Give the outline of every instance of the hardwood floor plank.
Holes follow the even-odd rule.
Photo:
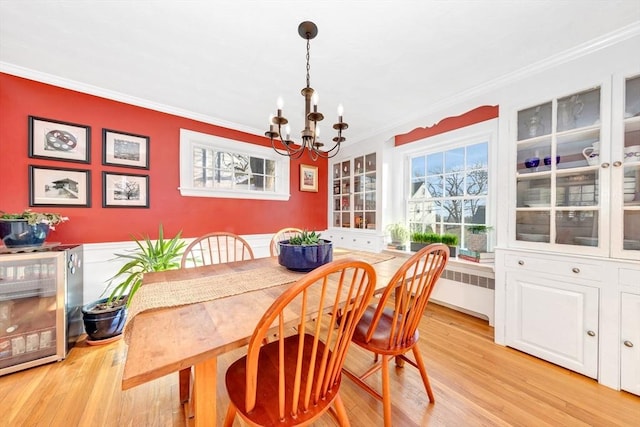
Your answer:
[[[640,419],[640,397],[601,386],[595,381],[523,353],[493,343],[493,330],[485,321],[431,303],[420,325],[420,345],[437,403],[430,405],[417,370],[407,364],[404,368],[391,367],[391,386],[394,396],[392,410],[394,425],[405,427],[424,426],[554,426],[604,426],[635,427]],[[103,346],[89,346],[81,340],[65,360],[0,377],[0,425],[14,427],[62,427],[73,426],[108,427],[139,426],[179,427],[194,425],[185,420],[183,407],[179,402],[177,372],[122,392],[120,385],[127,346],[122,340]],[[344,377],[341,394],[353,427],[382,426],[382,404]],[[224,373],[228,365],[241,356],[246,349],[239,349],[218,358],[217,420],[221,426],[228,403],[224,382]],[[356,372],[363,372],[373,361],[372,355],[354,346],[350,349],[346,366]],[[320,427],[337,425],[331,416],[326,416],[314,425]],[[366,380],[375,387],[381,389],[380,377],[376,374]],[[235,426],[245,425],[236,419]]]

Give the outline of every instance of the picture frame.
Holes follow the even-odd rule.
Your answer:
[[[102,134],[103,144],[102,164],[107,165],[120,166],[143,169],[149,169],[149,153],[150,137],[146,136],[103,128]]]
[[[300,191],[313,192],[318,192],[318,167],[308,165],[300,164]]]
[[[28,154],[30,158],[54,159],[71,162],[86,163],[90,163],[90,149],[91,129],[89,126],[39,117],[28,116]]]
[[[103,171],[102,176],[102,188],[103,192],[102,203],[102,208],[109,208],[114,207],[123,208],[149,208],[149,175],[143,175]]]
[[[52,167],[29,165],[29,207],[42,206],[54,206],[87,207],[91,207],[91,171],[80,169],[65,169]]]

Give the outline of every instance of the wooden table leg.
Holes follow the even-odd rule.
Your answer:
[[[212,426],[216,426],[216,386],[217,364],[217,358],[213,358],[205,361],[194,366],[193,403],[195,427]]]

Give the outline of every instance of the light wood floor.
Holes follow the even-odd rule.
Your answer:
[[[425,315],[420,328],[421,338],[420,344],[437,402],[430,406],[417,371],[411,366],[392,370],[394,426],[640,426],[640,397],[601,386],[595,381],[511,349],[493,344],[493,329],[484,321],[432,304]],[[64,361],[0,377],[0,426],[135,426],[184,426],[183,408],[178,402],[177,373],[123,392],[119,388],[126,351],[126,345],[121,340],[108,345],[95,347],[80,341]],[[359,389],[345,377],[341,392],[353,426],[381,426],[382,404]],[[226,367],[243,353],[241,349],[219,359],[218,426],[222,421],[227,404],[223,375]],[[371,357],[353,346],[346,365],[352,370],[364,369],[371,361]],[[317,426],[336,425],[328,415]],[[370,380],[380,385],[377,377]]]

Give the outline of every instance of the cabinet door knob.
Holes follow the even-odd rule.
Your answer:
[[[597,334],[594,331],[590,330],[588,332],[587,330],[587,335],[591,336],[592,337],[593,337]]]
[[[574,267],[573,269],[572,267],[572,272],[577,274],[580,273],[580,269],[576,267]]]
[[[633,343],[630,341],[629,340],[625,340],[623,343],[625,346],[630,348],[633,347]]]
[[[609,163],[605,162],[606,163],[602,163],[601,166],[603,168],[607,168],[611,165]]]
[[[519,260],[518,263],[518,265],[522,266],[526,263],[522,260]]]
[[[618,167],[622,165],[622,162],[620,161],[615,161],[613,164],[613,166]]]

